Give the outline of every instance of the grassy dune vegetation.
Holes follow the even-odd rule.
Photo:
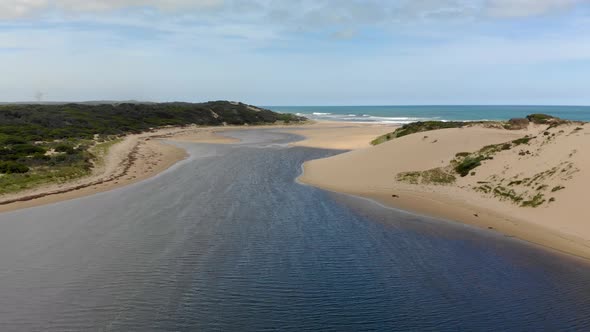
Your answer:
[[[516,118],[505,121],[472,121],[468,122],[464,121],[422,121],[406,124],[392,132],[378,137],[371,142],[372,145],[377,145],[391,140],[397,138],[416,133],[442,129],[466,127],[476,125],[484,125],[490,127],[501,128],[509,130],[519,130],[527,127],[529,123],[542,124],[548,124],[553,127],[570,122],[569,121],[545,114],[532,114],[524,118]]]
[[[156,103],[72,104],[50,105],[28,104],[0,105],[0,195],[34,187],[44,183],[65,181],[90,174],[92,168],[121,135],[143,132],[154,128],[171,125],[180,126],[193,124],[207,126],[223,125],[268,124],[279,122],[298,122],[306,119],[289,114],[282,114],[244,104],[224,101],[216,101],[204,103]]]
[[[559,183],[570,180],[573,174],[580,172],[571,159],[577,153],[575,149],[570,152],[567,160],[563,160],[553,167],[535,172],[525,170],[515,175],[507,176],[506,171],[512,168],[520,160],[528,160],[532,158],[541,158],[543,148],[561,138],[576,134],[582,131],[585,123],[560,119],[546,114],[533,114],[524,118],[511,120],[504,122],[495,121],[491,122],[419,122],[406,125],[387,135],[378,138],[374,141],[385,141],[410,134],[445,128],[459,128],[476,125],[508,130],[527,129],[530,123],[538,125],[537,129],[522,137],[498,144],[487,145],[474,152],[457,152],[452,160],[446,166],[420,171],[409,171],[396,174],[396,181],[419,185],[449,185],[456,184],[461,178],[476,176],[478,167],[483,167],[488,160],[493,160],[499,155],[503,158],[504,167],[495,171],[496,173],[483,179],[471,180],[474,191],[492,196],[500,200],[509,201],[519,206],[533,208],[549,204],[556,201],[556,197],[545,197],[566,188]],[[460,182],[463,186],[470,183],[469,178]],[[567,124],[570,129],[569,135],[565,129]],[[548,163],[544,161],[541,165]]]

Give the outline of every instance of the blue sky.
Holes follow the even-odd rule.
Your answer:
[[[590,1],[581,0],[132,0],[0,0],[0,101],[58,100],[63,101],[130,99],[157,101],[198,101],[226,99],[261,105],[482,104],[553,104],[590,105]]]

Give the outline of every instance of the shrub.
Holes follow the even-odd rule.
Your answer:
[[[536,124],[546,124],[550,122],[551,120],[556,119],[556,118],[550,115],[544,114],[531,114],[527,116],[527,119],[531,122],[535,123]]]
[[[25,165],[11,161],[3,161],[5,162],[0,162],[0,173],[6,174],[19,173],[27,173],[30,169]]]
[[[541,193],[539,193],[537,194],[529,200],[525,201],[522,202],[521,206],[524,207],[537,207],[544,203],[546,200],[544,199],[544,195]]]
[[[412,184],[424,184],[445,185],[454,183],[456,179],[454,175],[448,173],[445,169],[439,168],[429,169],[431,170],[422,171],[418,171],[404,172],[400,173],[396,176],[396,180]]]
[[[553,187],[555,188],[552,188],[551,192],[555,192],[560,190],[565,189],[565,187],[560,185],[557,186]]]
[[[447,121],[421,121],[417,122],[406,124],[392,132],[378,137],[371,142],[372,145],[377,145],[383,143],[392,139],[397,138],[416,133],[435,130],[441,129],[456,128],[461,128],[471,123],[468,122]]]
[[[525,144],[529,144],[530,141],[536,137],[531,137],[525,136],[525,137],[517,139],[512,141],[512,143],[518,146],[519,145]]]
[[[54,150],[57,152],[61,152],[69,154],[73,154],[75,153],[75,149],[72,146],[64,144],[59,144],[61,145],[56,146]]]
[[[464,159],[454,167],[454,169],[457,173],[463,177],[467,176],[470,172],[473,169],[481,165],[481,161],[485,159],[483,156],[471,157],[471,156]]]
[[[529,124],[529,120],[525,118],[511,118],[504,127],[507,129],[512,130],[516,130],[525,129],[527,128]]]
[[[455,156],[458,158],[463,158],[468,156],[471,154],[468,152],[459,152],[458,154],[457,152]]]

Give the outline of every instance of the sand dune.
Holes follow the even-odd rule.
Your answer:
[[[547,130],[547,126],[532,125],[526,130],[513,131],[478,127],[470,127],[459,129],[446,129],[414,134],[399,138],[369,149],[358,150],[329,158],[307,162],[304,166],[305,172],[300,181],[327,189],[374,198],[386,204],[421,213],[460,221],[486,228],[491,228],[533,242],[590,258],[590,209],[584,208],[587,198],[587,186],[590,181],[590,128],[578,124],[564,125]],[[396,177],[402,172],[423,171],[440,167],[448,167],[458,152],[475,152],[487,145],[508,142],[525,136],[534,137],[527,143],[497,152],[491,160],[485,160],[482,165],[473,170],[475,174],[457,178],[456,183],[451,185],[412,184],[401,181]],[[523,207],[523,202],[534,202],[537,207]]]

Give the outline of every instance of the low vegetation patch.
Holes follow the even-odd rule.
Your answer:
[[[497,186],[493,191],[494,196],[495,196],[501,199],[508,200],[509,200],[515,203],[519,203],[524,200],[523,199],[522,195],[520,195],[513,189],[508,189],[504,187],[500,186]]]
[[[405,172],[399,173],[396,177],[397,181],[413,184],[423,184],[446,185],[451,184],[456,181],[456,177],[443,168],[436,168],[424,171],[419,171]]]
[[[463,122],[451,121],[447,122],[443,121],[425,121],[423,122],[417,122],[406,124],[392,132],[378,137],[371,142],[372,145],[377,145],[388,141],[397,138],[416,133],[429,131],[441,129],[454,128],[460,128],[472,124],[469,122]]]
[[[485,158],[486,157],[480,155],[476,156],[470,156],[472,155],[465,157],[457,163],[454,167],[455,172],[457,172],[460,176],[464,177],[468,175],[470,171],[481,165],[481,163]]]
[[[556,186],[551,189],[551,192],[555,192],[565,189],[565,187],[560,185]]]
[[[537,207],[543,204],[546,200],[544,197],[545,196],[541,193],[538,193],[530,199],[522,202],[521,206],[524,207]]]
[[[525,144],[528,145],[532,139],[536,138],[534,137],[526,136],[512,141],[512,144],[516,145],[516,146]]]
[[[524,118],[514,118],[504,122],[492,121],[478,121],[474,122],[456,121],[422,121],[406,124],[392,132],[378,137],[371,142],[372,145],[377,145],[388,141],[397,138],[412,134],[417,133],[441,129],[454,128],[460,128],[468,126],[479,125],[488,128],[501,128],[509,130],[519,130],[526,129],[531,122],[537,124],[548,124],[550,128],[556,127],[562,124],[570,123],[570,121],[564,120],[550,115],[540,114],[531,114]],[[524,139],[521,144],[526,144]]]
[[[512,118],[503,126],[505,129],[512,130],[520,130],[525,129],[527,128],[529,124],[529,120],[526,118]]]
[[[568,123],[568,121],[546,114],[536,113],[538,114],[531,114],[527,116],[527,119],[531,122],[537,124],[549,124],[551,129],[551,127],[556,127],[562,124]]]

